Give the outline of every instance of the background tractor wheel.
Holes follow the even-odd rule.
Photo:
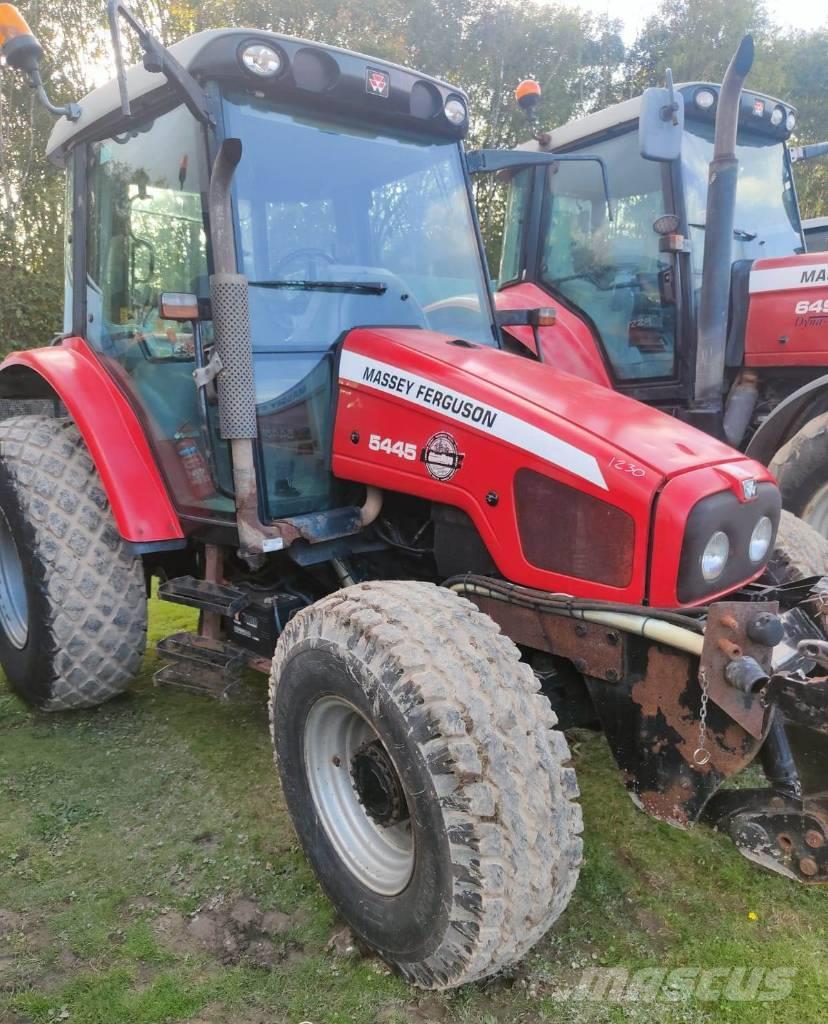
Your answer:
[[[297,613],[281,635],[273,661],[270,704],[271,724],[285,798],[303,847],[330,899],[355,932],[411,982],[431,989],[452,987],[486,976],[520,959],[563,911],[575,887],[582,851],[578,790],[567,744],[529,666],[520,662],[517,648],[471,602],[425,582],[370,582],[346,588]]]
[[[776,477],[782,494],[784,507],[809,524],[823,536],[828,537],[828,413],[824,413],[805,424],[774,456],[768,467]]]
[[[828,540],[812,526],[787,510],[783,510],[773,553],[768,565],[768,572],[774,583],[786,583],[814,576],[828,575]]]
[[[13,689],[29,704],[50,712],[97,705],[123,691],[138,669],[145,646],[147,613],[142,561],[131,556],[118,533],[95,468],[75,424],[64,418],[21,416],[0,422],[0,662]]]

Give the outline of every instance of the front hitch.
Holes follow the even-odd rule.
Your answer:
[[[766,671],[756,660],[740,652],[738,644],[718,636],[731,617],[718,606],[711,610],[710,637],[728,660],[720,677],[733,689],[732,697],[752,725],[759,724],[764,741],[759,754],[770,786],[764,789],[720,790],[706,803],[701,820],[730,835],[742,855],[766,868],[803,883],[828,883],[828,675],[808,674],[828,670],[828,641],[814,637],[796,641],[794,658],[787,658],[788,671]]]

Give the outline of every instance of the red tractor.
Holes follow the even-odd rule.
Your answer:
[[[519,149],[533,153],[567,155],[570,161],[524,168],[511,175],[496,301],[499,309],[555,306],[556,320],[537,331],[515,331],[537,358],[683,418],[738,447],[774,470],[787,508],[828,536],[828,253],[806,252],[791,167],[793,159],[811,159],[828,153],[828,144],[788,148],[787,141],[796,123],[791,105],[741,88],[754,54],[749,36],[745,38],[721,87],[700,82],[653,90],[537,136]],[[533,116],[540,88],[530,80],[521,86],[518,102]],[[473,167],[496,170],[492,157]]]
[[[47,149],[71,180],[66,335],[55,345],[11,354],[0,367],[0,395],[51,401],[56,412],[0,422],[0,660],[12,686],[29,704],[50,712],[92,706],[126,690],[144,655],[148,580],[158,577],[160,598],[200,609],[199,631],[164,638],[158,683],[228,698],[246,665],[270,674],[270,718],[283,794],[304,849],[331,901],[360,937],[415,984],[439,989],[482,978],[519,959],[566,908],[583,854],[577,783],[562,725],[601,725],[632,796],[646,812],[682,827],[703,820],[729,832],[744,855],[804,883],[828,881],[828,804],[824,798],[828,715],[818,582],[791,571],[809,544],[824,559],[823,539],[788,515],[780,522],[780,493],[765,467],[692,427],[604,388],[505,350],[490,293],[463,147],[469,101],[453,86],[371,57],[254,29],[209,31],[164,49],[120,0],[111,1],[119,78],[63,110]],[[0,27],[7,63],[24,71],[48,104],[38,72],[40,49],[15,10],[1,5]],[[144,49],[144,65],[123,69],[117,28],[124,18]],[[761,788],[721,788],[756,759],[768,778]]]

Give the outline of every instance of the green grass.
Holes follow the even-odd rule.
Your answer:
[[[376,959],[337,955],[328,944],[338,925],[298,847],[279,792],[266,726],[263,680],[258,702],[229,705],[152,689],[155,655],[148,655],[143,674],[128,696],[92,712],[55,716],[34,715],[0,685],[0,1023],[155,1024],[184,1020],[241,1024],[452,1022],[705,1022],[826,1021],[828,892],[806,888],[760,871],[741,858],[727,839],[704,830],[684,834],[645,817],[627,799],[601,737],[579,734],[574,744],[586,819],[586,860],[574,900],[548,936],[511,975],[440,996],[409,989]],[[641,969],[794,968],[793,992],[780,1002],[754,1002],[683,994],[677,979],[653,1001],[563,998],[558,994],[594,967]],[[211,920],[226,940],[230,910],[241,897],[285,916],[277,934],[249,933],[239,946],[197,942],[190,932],[192,914]],[[187,611],[152,603],[151,640],[192,622]]]

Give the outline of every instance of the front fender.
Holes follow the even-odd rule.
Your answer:
[[[59,398],[78,427],[99,474],[121,536],[144,551],[185,538],[180,523],[141,424],[126,398],[82,339],[70,338],[55,346],[12,353],[0,365],[0,398]]]
[[[794,392],[777,405],[756,431],[746,449],[746,455],[764,464],[768,465],[778,450],[813,416],[828,410],[828,374],[811,381]]]

